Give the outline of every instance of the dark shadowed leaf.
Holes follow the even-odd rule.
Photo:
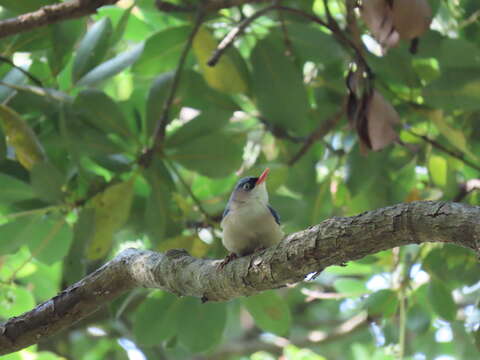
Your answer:
[[[163,111],[164,105],[169,93],[173,79],[173,72],[169,72],[162,74],[155,79],[149,91],[146,106],[146,136],[152,136],[157,123],[159,120]]]
[[[179,325],[178,319],[180,315],[178,311],[182,300],[178,299],[176,296],[166,292],[155,292],[142,302],[135,312],[133,328],[133,332],[136,338],[139,343],[148,346],[160,345],[164,341],[177,334],[177,329]]]
[[[0,173],[0,188],[2,189],[0,192],[0,203],[12,203],[18,201],[34,198],[36,196],[33,192],[31,187],[26,183],[18,179],[8,175]]]
[[[111,21],[107,18],[103,18],[91,27],[81,41],[74,60],[72,76],[75,82],[101,62],[105,56],[109,48],[110,39],[112,34],[112,28]]]
[[[271,40],[266,39],[258,41],[252,53],[251,58],[253,69],[252,77],[255,79],[252,89],[257,102],[258,107],[262,114],[269,122],[298,133],[304,133],[308,128],[308,119],[307,114],[309,110],[309,104],[306,91],[303,83],[302,74],[298,71],[293,62],[279,51],[278,46]]]
[[[369,296],[365,302],[365,306],[368,312],[369,316],[377,316],[381,315],[387,317],[389,317],[395,314],[397,309],[398,303],[398,298],[396,293],[391,290],[386,289],[377,291]]]
[[[11,70],[2,78],[2,82],[7,84],[16,85],[21,85],[25,83],[26,79],[26,75],[16,68]],[[13,94],[15,93],[15,88],[3,85],[0,85],[0,103],[2,103],[6,100]]]
[[[80,114],[84,114],[89,122],[94,126],[108,134],[112,132],[128,139],[129,138],[133,137],[127,125],[127,121],[118,105],[108,96],[102,91],[91,89],[82,91],[76,98],[73,105],[75,110]]]
[[[141,43],[124,52],[119,54],[115,57],[104,62],[94,68],[84,75],[77,83],[79,86],[84,85],[91,85],[97,83],[115,75],[119,73],[134,63],[138,59],[141,54],[143,50],[143,43]]]
[[[55,76],[59,74],[65,66],[71,55],[76,42],[83,31],[85,27],[85,20],[69,20],[50,25],[51,34],[50,34],[52,46],[47,52],[48,63],[53,75]]]
[[[17,13],[21,14],[35,10],[36,10],[43,6],[55,3],[58,0],[34,0],[36,1],[28,0],[17,1],[15,0],[0,0],[0,6]]]
[[[226,322],[227,314],[227,304],[220,302],[209,302],[202,304],[198,298],[186,297],[180,300],[181,302],[177,317],[178,327],[178,337],[180,342],[192,352],[199,352],[207,350],[217,344],[221,341]]]
[[[258,327],[265,331],[274,333],[280,336],[284,336],[289,332],[292,320],[291,317],[290,309],[284,299],[278,295],[275,291],[266,291],[259,294],[247,297],[241,299],[242,303],[250,313]]]
[[[454,321],[456,317],[456,307],[450,290],[443,284],[443,280],[432,279],[428,286],[428,297],[430,304],[437,315],[448,321]]]
[[[217,131],[209,135],[202,136],[182,145],[168,149],[169,155],[172,159],[178,162],[190,170],[196,171],[203,175],[213,177],[223,177],[227,176],[238,169],[242,162],[242,156],[244,141],[244,136],[240,134],[234,134],[223,131]]]
[[[51,203],[56,203],[62,200],[64,194],[62,188],[65,183],[65,176],[51,163],[47,161],[43,161],[35,164],[31,170],[31,182],[32,188],[37,196],[39,198]]]
[[[85,259],[80,254],[84,254],[87,244],[90,243],[93,237],[95,229],[95,210],[93,209],[84,208],[80,213],[79,217],[73,228],[73,241],[69,251],[64,261],[63,268],[63,281],[68,284],[72,284],[79,280],[85,275],[86,269]]]
[[[409,309],[407,313],[407,321],[406,325],[408,329],[418,334],[424,333],[429,329],[431,321],[431,316],[427,309],[420,305],[416,304]]]

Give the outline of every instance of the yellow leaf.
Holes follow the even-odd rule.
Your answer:
[[[116,231],[120,229],[127,220],[129,216],[133,195],[133,190],[134,176],[127,181],[110,186],[103,192],[98,194],[88,202],[87,207],[95,209],[94,222],[95,229],[92,239],[87,248],[87,258],[91,260],[99,259],[105,256],[111,248],[113,237]]]
[[[448,168],[447,161],[443,157],[436,155],[431,155],[428,161],[428,167],[431,178],[433,182],[436,186],[442,187],[446,186],[447,182],[447,174]]]
[[[201,257],[205,255],[209,249],[209,245],[202,241],[197,236],[191,235],[181,235],[161,242],[158,246],[158,251],[165,251],[171,249],[184,249],[189,252],[192,256]]]
[[[21,117],[21,116],[12,109],[4,105],[0,105],[0,121],[8,143],[11,146],[15,149],[16,157],[23,167],[29,170],[37,163],[44,161],[46,158],[45,153],[35,134],[25,121]]]
[[[207,64],[207,62],[217,47],[217,42],[211,33],[207,28],[202,26],[198,31],[193,41],[193,50],[203,74],[204,77],[209,86],[219,91],[227,93],[242,93],[247,91],[247,85],[231,58],[228,55],[228,53],[224,53],[217,64],[212,67]]]

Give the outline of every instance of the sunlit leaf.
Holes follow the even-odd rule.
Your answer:
[[[232,60],[229,56],[228,50],[213,67],[206,64],[217,47],[217,42],[209,30],[205,27],[201,25],[193,41],[193,50],[194,52],[201,70],[206,81],[211,87],[219,91],[229,93],[245,93],[247,90],[247,84],[246,82]]]
[[[87,248],[86,253],[88,259],[94,260],[99,259],[105,256],[111,247],[114,235],[128,219],[133,196],[133,190],[134,176],[130,180],[109,186],[106,190],[98,194],[88,202],[87,207],[95,209],[95,232]]]
[[[0,118],[3,130],[7,138],[7,143],[15,149],[16,156],[18,160],[26,169],[30,170],[36,163],[41,162],[45,159],[45,154],[43,149],[35,134],[18,113],[6,106],[0,104]]]
[[[434,184],[441,187],[445,186],[447,182],[447,173],[448,169],[447,162],[445,158],[437,155],[432,155],[429,157],[428,166],[430,175]]]
[[[20,315],[34,307],[35,301],[30,291],[20,286],[14,285],[3,285],[0,291],[0,317],[7,319],[11,317]]]

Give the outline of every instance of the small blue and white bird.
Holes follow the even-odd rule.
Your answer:
[[[266,179],[269,172],[269,167],[258,177],[246,177],[239,180],[236,185],[231,195],[224,212],[221,224],[223,231],[223,238],[222,242],[226,249],[232,253],[220,264],[220,268],[224,266],[231,260],[238,256],[242,256],[250,254],[257,250],[264,249],[277,243],[283,238],[284,234],[281,229],[279,216],[276,212],[269,204],[268,194],[266,186]]]

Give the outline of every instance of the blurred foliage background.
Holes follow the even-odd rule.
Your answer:
[[[153,0],[120,1],[116,6],[103,7],[93,16],[62,22],[0,39],[0,319],[18,315],[53,296],[124,249],[132,246],[157,250],[184,248],[197,257],[219,258],[227,254],[221,244],[219,222],[231,189],[240,176],[257,175],[267,166],[272,169],[268,182],[271,204],[280,214],[287,234],[334,216],[346,216],[404,201],[425,200],[458,201],[480,205],[480,7],[477,0],[431,0],[431,29],[421,29],[418,43],[406,34],[395,44],[381,38],[371,20],[349,0],[283,0],[280,4],[295,11],[271,9],[251,22],[213,68],[205,65],[222,38],[234,27],[270,3],[245,5],[207,14],[200,27],[195,12],[171,13],[157,11]],[[160,291],[137,290],[116,300],[111,305],[46,342],[4,357],[8,359],[275,359],[401,359],[422,360],[479,359],[480,332],[480,268],[474,253],[451,245],[430,244],[392,249],[340,267],[329,267],[319,277],[296,286],[230,302],[201,304],[198,299],[177,297]],[[1,20],[37,9],[56,0],[0,0]],[[164,137],[159,130],[159,119],[168,119]],[[185,57],[194,30],[198,30]],[[176,1],[179,6],[196,4]]]

